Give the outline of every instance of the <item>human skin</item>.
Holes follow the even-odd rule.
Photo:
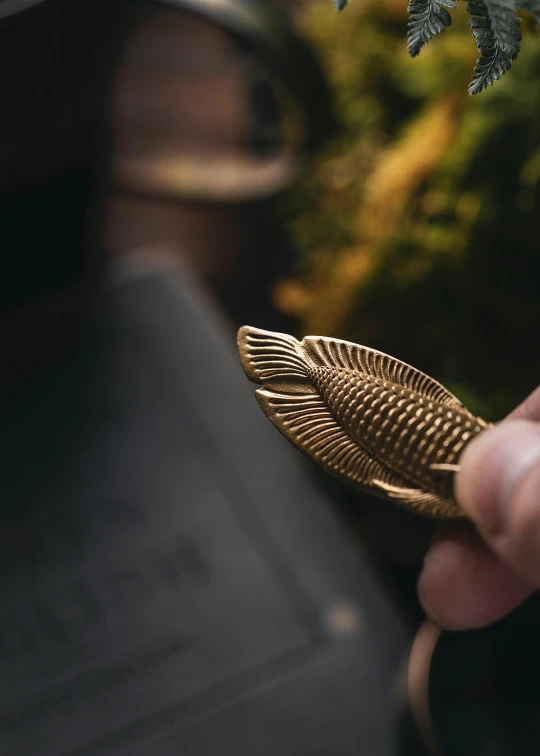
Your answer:
[[[429,548],[418,584],[419,597],[429,618],[440,627],[451,630],[467,630],[485,626],[508,614],[540,586],[540,386],[503,421],[494,428],[484,432],[468,446],[461,460],[461,470],[456,477],[455,490],[457,498],[475,527],[464,528],[441,528],[436,534]]]

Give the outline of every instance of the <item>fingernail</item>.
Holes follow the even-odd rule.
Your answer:
[[[487,533],[495,535],[504,530],[507,513],[517,486],[529,470],[540,458],[540,424],[527,421],[516,420],[505,422],[494,428],[483,432],[467,447],[460,460],[461,470],[456,476],[456,497],[468,515]]]

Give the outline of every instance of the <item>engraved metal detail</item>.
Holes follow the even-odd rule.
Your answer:
[[[413,511],[441,519],[459,519],[465,516],[452,494],[454,477],[459,468],[459,458],[468,441],[491,425],[469,412],[454,395],[433,379],[403,362],[370,348],[331,338],[308,336],[300,342],[288,335],[245,326],[238,332],[238,347],[243,368],[249,379],[261,385],[256,392],[256,398],[264,413],[286,438],[330,473],[374,495],[394,501]]]

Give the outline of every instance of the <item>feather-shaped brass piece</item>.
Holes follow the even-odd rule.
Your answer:
[[[422,514],[442,519],[458,519],[465,516],[453,495],[453,482],[461,453],[471,439],[491,425],[469,412],[457,398],[436,381],[405,363],[370,348],[331,338],[308,336],[300,342],[288,335],[245,326],[238,332],[238,344],[242,366],[249,379],[261,385],[255,395],[265,414],[287,439],[329,472],[357,487]]]

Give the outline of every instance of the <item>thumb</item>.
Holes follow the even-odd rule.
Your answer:
[[[456,478],[456,497],[469,517],[475,522],[483,539],[496,554],[533,586],[540,587],[540,423],[523,420],[509,420],[494,428],[480,434],[465,450],[460,461],[461,469]]]

